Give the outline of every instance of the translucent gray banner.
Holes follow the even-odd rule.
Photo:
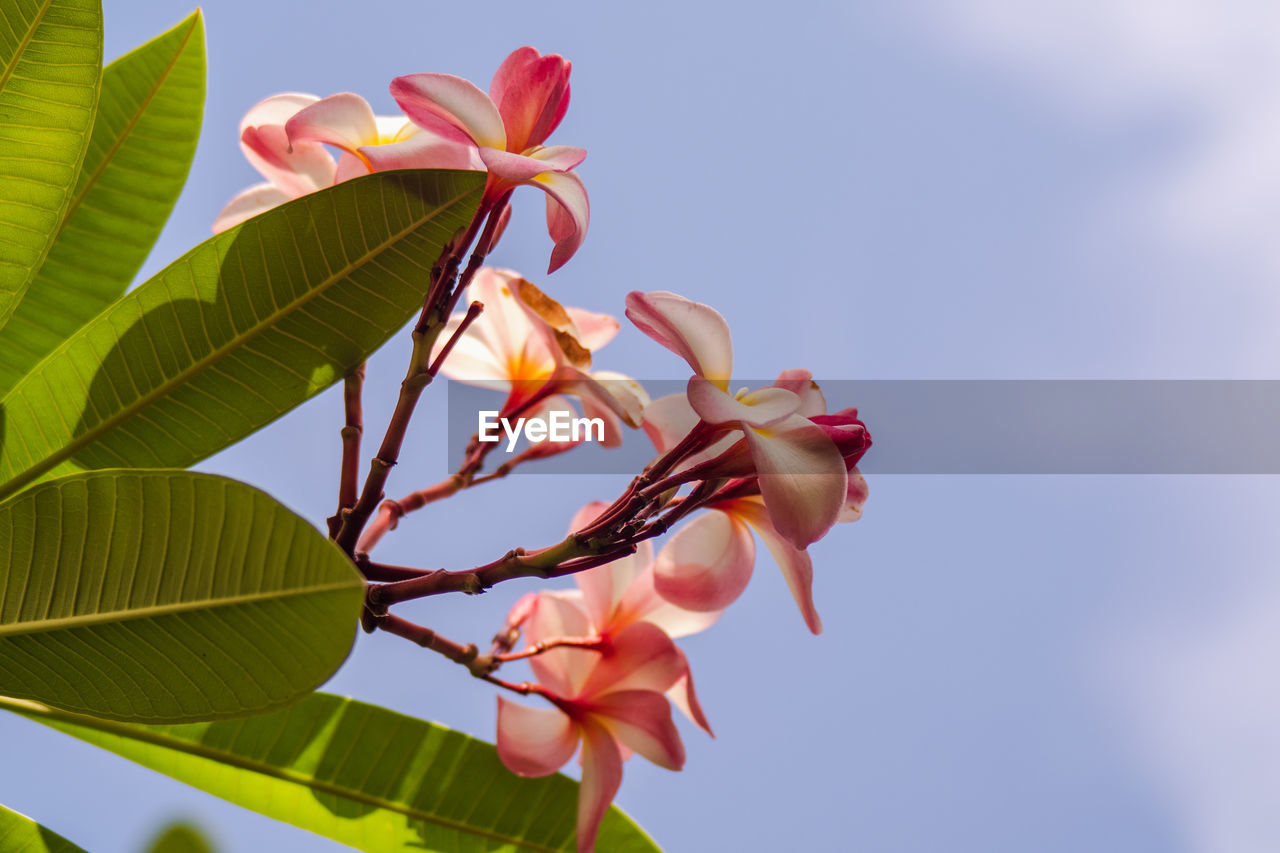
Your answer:
[[[818,380],[831,411],[855,405],[875,442],[859,467],[870,474],[1280,474],[1280,381],[1264,380]],[[637,473],[654,455],[654,448],[642,430],[627,430],[622,446],[608,449],[587,441],[569,451],[514,468],[523,473],[592,474]],[[455,468],[479,423],[479,412],[499,409],[506,393],[451,381],[448,394],[450,461]],[[685,391],[684,381],[641,381],[652,398]],[[511,453],[506,436],[489,452],[488,471],[528,446],[521,441]],[[773,381],[735,381],[734,387],[763,387]]]

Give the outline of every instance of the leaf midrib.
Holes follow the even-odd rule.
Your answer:
[[[0,639],[13,635],[24,636],[59,630],[69,630],[107,623],[120,623],[183,613],[195,610],[210,610],[268,601],[274,601],[309,595],[320,595],[338,590],[359,588],[360,584],[356,578],[308,587],[266,591],[229,596],[183,601],[138,608],[118,609],[60,617],[52,619],[32,620],[0,624]]]
[[[301,297],[274,312],[250,330],[234,337],[136,401],[34,465],[24,470],[0,486],[0,499],[9,496],[130,418],[241,346],[274,326],[279,318],[286,316],[325,292],[401,240],[479,189],[474,187],[435,207],[425,216],[390,236],[354,263],[349,263],[319,286],[312,288]],[[43,359],[49,360],[72,345],[80,337],[78,333]],[[4,399],[21,389],[34,373],[35,368],[15,386]]]
[[[33,39],[36,31],[43,22],[44,18],[52,4],[53,0],[45,0],[40,10],[34,19],[15,50],[12,61],[8,64],[0,78],[0,93],[4,92],[13,73]]]
[[[27,717],[41,717],[164,748],[234,767],[331,795],[372,806],[452,830],[463,832],[538,853],[562,853],[562,848],[552,848],[411,808],[405,804],[357,791],[292,770],[274,766],[232,753],[215,749],[134,725],[80,715],[25,700],[0,696],[0,707]]]

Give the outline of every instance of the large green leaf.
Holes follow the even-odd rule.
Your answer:
[[[4,326],[46,256],[67,207],[87,145],[97,103],[102,54],[102,20],[99,0],[5,0],[0,5],[0,326]]]
[[[85,853],[82,849],[30,819],[0,805],[0,849],[9,853]]]
[[[68,209],[43,266],[0,336],[0,396],[40,359],[125,291],[153,246],[183,187],[197,143],[204,101],[204,39],[201,15],[197,11],[171,30],[113,62],[104,69],[99,104],[88,148]]]
[[[0,705],[242,806],[366,851],[446,851],[452,853],[573,850],[578,783],[559,774],[541,779],[520,779],[505,769],[492,746],[452,730],[357,701],[317,693],[281,712],[246,719],[163,727],[128,725],[71,715],[31,703],[0,697]],[[603,821],[596,849],[613,853],[653,853],[659,849],[634,823],[614,807]]]
[[[362,362],[421,307],[432,265],[445,242],[473,216],[485,178],[481,172],[408,171],[371,174],[291,202],[206,241],[102,312],[35,367],[0,402],[5,420],[0,464],[0,497],[40,477],[92,467],[187,467],[261,428],[334,382]]]
[[[9,557],[0,571],[0,693],[112,719],[161,722],[219,719],[278,708],[310,692],[336,670],[351,648],[362,599],[362,580],[341,551],[300,518],[257,489],[221,477],[177,471],[124,470],[79,474],[44,483],[0,505],[0,553]]]

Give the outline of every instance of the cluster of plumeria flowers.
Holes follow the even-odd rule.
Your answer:
[[[692,373],[685,392],[651,401],[640,384],[621,374],[591,369],[594,355],[621,327],[614,317],[562,305],[516,272],[481,266],[506,228],[513,189],[528,184],[545,190],[548,231],[554,242],[550,272],[562,266],[582,244],[590,217],[586,191],[575,169],[586,156],[581,148],[544,144],[569,106],[569,62],[523,46],[502,62],[486,94],[466,80],[441,73],[397,77],[389,88],[405,117],[378,117],[359,95],[275,95],[252,108],[242,122],[240,141],[246,157],[268,180],[235,196],[213,226],[221,231],[280,203],[370,172],[406,168],[483,170],[488,176],[479,209],[469,228],[447,245],[424,286],[424,307],[413,332],[414,352],[394,414],[361,488],[357,470],[363,431],[362,366],[344,379],[346,418],[338,511],[329,520],[330,535],[369,580],[363,627],[398,634],[467,667],[471,674],[516,694],[541,697],[549,706],[535,708],[498,696],[497,750],[505,766],[524,777],[552,774],[581,752],[577,848],[591,851],[603,816],[621,783],[623,762],[635,752],[672,771],[684,766],[684,749],[672,717],[672,704],[708,734],[712,729],[697,699],[689,662],[673,640],[710,627],[743,592],[753,572],[757,535],[779,565],[809,631],[822,631],[812,594],[813,570],[807,548],[837,523],[859,519],[868,491],[857,465],[871,443],[855,408],[831,411],[808,370],[785,370],[769,387],[731,392],[732,346],[727,322],[715,309],[666,291],[628,294],[625,314],[639,330],[686,361]],[[384,488],[421,392],[437,374],[506,391],[501,416],[540,419],[580,409],[604,424],[603,445],[619,445],[628,428],[643,428],[657,454],[614,501],[589,503],[574,517],[562,542],[536,550],[514,549],[489,563],[465,570],[430,570],[377,563],[369,554],[408,512],[502,476],[519,464],[572,450],[575,442],[536,442],[486,473],[490,445],[473,438],[457,471],[446,480],[396,500],[384,500]],[[473,644],[459,644],[390,611],[399,602],[450,592],[474,594],[516,577],[554,578],[573,574],[577,589],[533,592],[518,600],[486,654]],[[536,680],[512,683],[496,675],[503,665],[526,659]],[[651,540],[680,525],[656,554]]]

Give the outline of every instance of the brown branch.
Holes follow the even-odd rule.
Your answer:
[[[451,268],[456,269],[458,256],[472,240],[481,221],[487,222],[463,279],[468,281],[490,249],[496,230],[496,218],[492,208],[482,207],[463,236],[453,244],[454,248],[442,271],[440,280],[433,282],[412,335],[413,350],[397,403],[377,455],[371,460],[370,469],[359,497],[352,508],[345,515],[334,541],[349,554],[353,554],[360,535],[384,495],[384,489],[391,470],[397,462],[412,415],[423,392],[433,379],[431,351],[442,330],[450,309],[465,283],[453,291]]]
[[[461,339],[470,325],[480,316],[484,309],[483,302],[473,301],[459,324],[429,367],[428,371],[432,377],[437,375],[446,358]]]
[[[478,594],[501,582],[522,577],[554,578],[561,577],[611,562],[636,551],[633,543],[607,543],[603,546],[591,546],[571,535],[557,545],[529,553],[517,548],[497,560],[471,570],[454,571],[440,570],[420,576],[369,587],[366,599],[368,607],[376,613],[400,602],[451,592]]]
[[[438,653],[450,660],[466,667],[477,677],[485,677],[492,669],[492,660],[487,656],[480,656],[475,644],[461,644],[444,637],[429,628],[391,614],[384,614],[376,618],[376,628],[409,640],[423,647]]]
[[[344,511],[350,509],[356,502],[360,450],[363,426],[362,411],[362,390],[366,369],[366,364],[362,363],[344,378],[344,400],[345,422],[340,434],[342,443],[338,507],[336,513],[327,520],[330,538],[336,538],[341,526]]]

